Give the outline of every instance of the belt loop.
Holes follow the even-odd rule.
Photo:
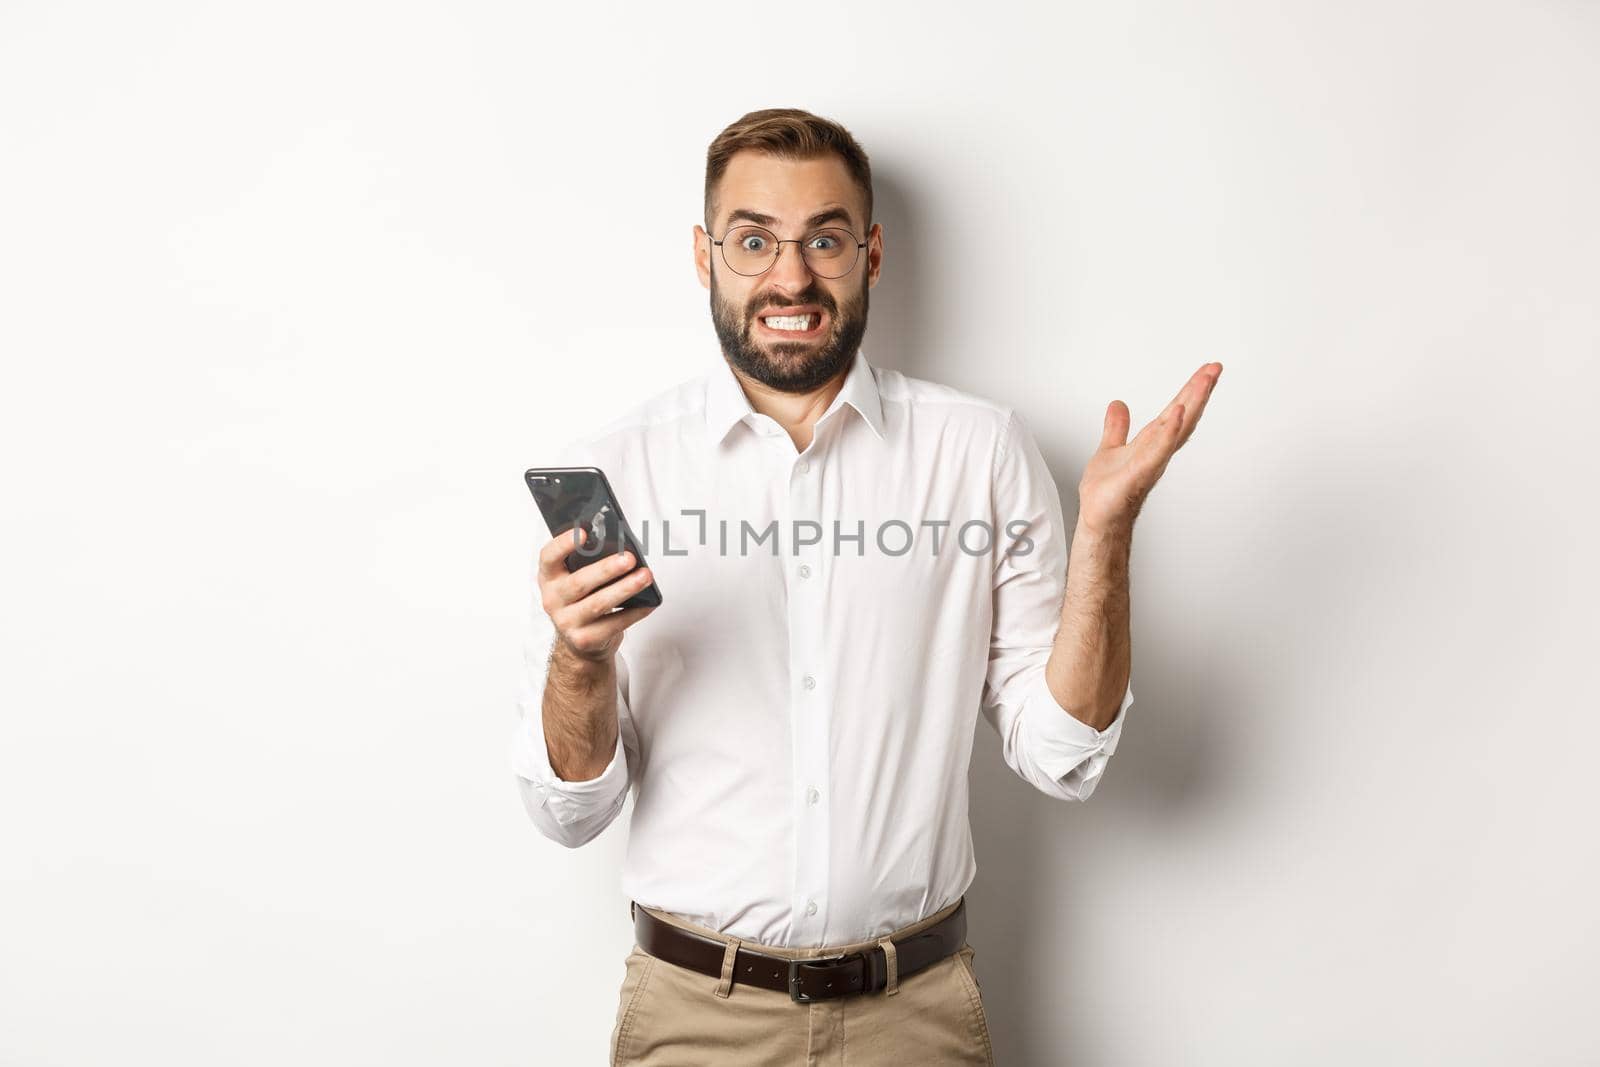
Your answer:
[[[880,939],[878,943],[884,951],[887,965],[887,976],[885,990],[885,995],[894,995],[898,990],[897,955],[897,949],[891,937],[886,936]]]
[[[719,982],[713,994],[724,999],[730,997],[736,956],[742,942],[739,938],[730,938],[726,945]]]

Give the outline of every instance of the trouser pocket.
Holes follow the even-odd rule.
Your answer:
[[[993,1066],[993,1057],[992,1044],[981,996],[981,986],[972,963],[976,951],[969,945],[964,945],[957,953],[959,971],[964,978],[972,1004],[974,1029],[990,1065]]]
[[[631,1029],[637,1015],[638,1007],[657,959],[635,946],[625,962],[625,974],[619,995],[617,1015],[610,1042],[611,1064],[615,1067],[629,1063]]]

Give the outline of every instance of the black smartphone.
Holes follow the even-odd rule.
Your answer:
[[[530,468],[525,473],[525,480],[553,536],[568,534],[580,524],[585,528],[585,541],[566,557],[566,566],[570,572],[626,549],[633,554],[637,567],[645,565],[644,557],[627,524],[616,497],[603,472],[596,467],[567,467],[563,468]],[[617,610],[640,606],[660,606],[663,597],[652,575],[651,584],[622,603]]]

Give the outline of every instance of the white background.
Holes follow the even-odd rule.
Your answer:
[[[538,519],[519,475],[569,436],[720,359],[690,257],[707,143],[747,109],[800,105],[846,123],[872,154],[886,253],[865,350],[873,361],[1020,406],[1055,470],[1068,511],[1108,400],[1124,398],[1140,427],[1205,360],[1227,367],[1209,410],[1140,518],[1133,561],[1135,707],[1108,776],[1088,805],[1052,803],[1009,773],[975,708],[973,945],[1002,1065],[1593,1064],[1600,851],[1594,826],[1597,368],[1600,223],[1600,7],[1593,3],[1298,3],[647,5],[96,5],[8,2],[0,15],[0,437],[4,460],[4,731],[0,741],[0,1062],[7,1064],[601,1064],[632,935],[616,878],[628,817],[574,852],[540,838],[520,806],[506,751]]]

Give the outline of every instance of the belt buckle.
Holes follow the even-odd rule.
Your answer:
[[[838,997],[861,990],[848,988],[810,993],[800,990],[800,970],[821,970],[856,957],[863,958],[863,972],[865,968],[865,958],[862,952],[854,952],[833,957],[806,959],[793,959],[788,962],[788,983],[791,1000],[798,1002],[810,1002]]]

